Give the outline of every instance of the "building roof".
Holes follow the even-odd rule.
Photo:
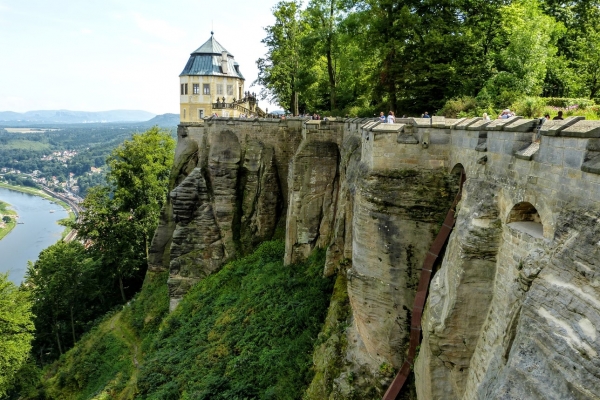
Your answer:
[[[245,79],[239,70],[239,64],[234,59],[233,55],[228,52],[222,45],[215,40],[211,31],[211,36],[208,40],[192,53],[185,67],[179,76],[226,76]],[[222,52],[227,52],[227,58],[228,72],[223,74],[221,67]]]
[[[224,50],[226,52],[233,57],[233,55],[228,52],[222,45],[215,40],[213,35],[211,31],[211,37],[202,45],[192,53],[192,55],[197,54],[210,54],[221,55]]]

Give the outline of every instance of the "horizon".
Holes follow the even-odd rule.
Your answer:
[[[36,0],[17,3],[6,0],[0,0],[0,44],[3,49],[3,61],[0,65],[0,110],[19,113],[54,110],[97,112],[121,110],[144,111],[157,115],[170,113],[179,114],[179,76],[192,52],[208,39],[212,29],[215,38],[235,57],[245,78],[246,90],[258,93],[261,87],[251,85],[258,75],[255,61],[267,52],[261,41],[266,35],[263,28],[275,22],[270,8],[276,4],[276,0],[260,0],[251,4],[240,0],[234,0],[226,10],[218,4],[204,4],[188,0],[180,0],[169,4],[155,3],[148,4],[138,0],[123,3],[115,0],[74,3],[61,0],[52,3]],[[280,108],[277,104],[259,101],[261,108]]]

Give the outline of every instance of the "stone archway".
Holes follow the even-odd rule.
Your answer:
[[[542,220],[538,211],[530,202],[520,202],[515,204],[509,213],[506,222],[508,226],[514,229],[525,233],[536,238],[542,238],[544,233]]]

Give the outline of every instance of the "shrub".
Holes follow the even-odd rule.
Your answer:
[[[469,112],[477,110],[477,100],[473,97],[467,96],[463,96],[463,97],[451,99],[447,101],[444,105],[436,114],[450,118],[456,118],[463,114],[470,114]]]
[[[544,102],[542,98],[536,97],[528,97],[530,96],[520,99],[511,105],[511,107],[516,114],[517,115],[529,118],[535,118],[543,116],[544,110]]]

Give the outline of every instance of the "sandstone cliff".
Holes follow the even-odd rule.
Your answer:
[[[495,121],[430,119],[406,119],[390,125],[359,119],[333,121],[209,119],[204,124],[181,126],[170,195],[150,252],[149,268],[170,270],[169,287],[173,308],[193,283],[285,228],[287,264],[305,259],[316,246],[328,249],[324,275],[338,275],[328,319],[317,342],[315,354],[315,378],[305,398],[380,398],[406,357],[413,303],[423,261],[458,188],[457,171],[465,171],[467,178],[454,229],[429,290],[429,298],[423,317],[423,338],[415,366],[415,375],[400,396],[424,399],[600,398],[600,376],[598,331],[600,303],[598,288],[600,192],[599,124],[571,119],[544,124],[541,141],[530,146],[536,121],[517,118]]]

